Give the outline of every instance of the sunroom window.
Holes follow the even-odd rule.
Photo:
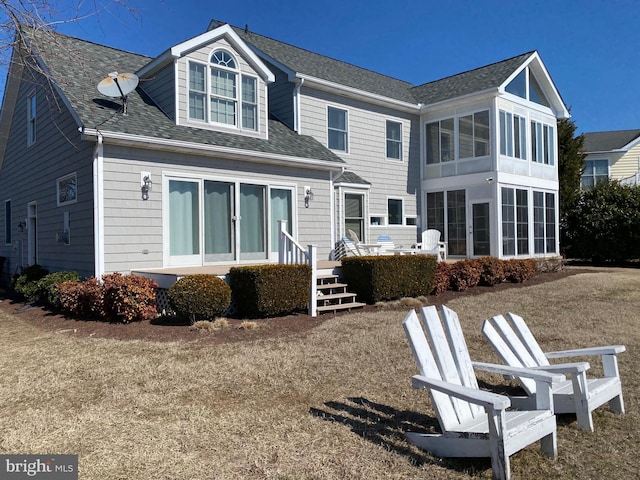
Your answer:
[[[505,88],[507,92],[517,96],[545,106],[549,106],[549,102],[546,97],[540,85],[532,71],[527,67],[520,72]]]
[[[531,161],[548,165],[555,165],[555,132],[554,127],[533,121],[531,123],[531,153],[532,151]]]
[[[518,158],[526,159],[526,122],[525,118],[505,111],[500,111],[500,151],[501,155]]]

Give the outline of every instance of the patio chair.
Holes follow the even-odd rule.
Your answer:
[[[393,254],[392,250],[395,248],[400,248],[403,246],[396,246],[393,241],[391,237],[387,234],[382,234],[377,237],[376,243],[380,245],[379,254],[383,255],[388,254]]]
[[[352,229],[347,229],[347,236],[349,240],[353,243],[359,255],[377,255],[380,248],[379,244],[365,244],[361,242],[356,233]]]
[[[422,316],[428,339],[414,310],[410,311],[402,324],[421,373],[412,377],[413,388],[428,389],[443,434],[433,434],[406,432],[407,438],[413,444],[438,456],[445,457],[491,457],[494,479],[510,479],[510,456],[528,445],[540,440],[542,450],[544,454],[555,459],[557,455],[556,422],[551,399],[552,382],[561,380],[561,375],[527,369],[513,370],[509,367],[471,362],[457,315],[445,306],[441,307],[442,321],[435,306],[421,308]],[[526,411],[509,411],[510,401],[506,396],[479,390],[473,367],[504,375],[525,375],[536,383],[539,392],[534,409]]]
[[[482,328],[482,332],[497,354],[506,365],[539,369],[566,374],[570,377],[553,386],[554,412],[559,413],[575,413],[579,428],[589,431],[594,430],[591,412],[608,401],[611,412],[624,414],[624,406],[617,360],[617,355],[625,351],[625,347],[621,345],[552,352],[544,353],[522,318],[509,312],[506,319],[501,315],[485,320]],[[588,378],[585,372],[591,367],[587,362],[556,364],[550,364],[548,359],[592,356],[601,354],[604,373],[603,378]],[[527,378],[516,376],[528,397],[514,397],[511,402],[525,407],[533,402],[537,394],[537,386]]]
[[[345,251],[345,255],[359,256],[362,255],[361,253],[354,243],[348,237],[344,236],[343,235],[342,242],[343,246],[344,244]]]
[[[421,242],[415,246],[419,249],[437,256],[438,261],[446,260],[447,253],[446,242],[440,241],[441,233],[439,230],[432,229],[428,229],[422,232]]]

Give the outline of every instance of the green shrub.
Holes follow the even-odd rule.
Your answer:
[[[296,265],[275,264],[258,266],[232,267],[229,273],[229,280],[231,287],[233,300],[238,310],[238,315],[242,317],[261,318],[288,314],[299,311],[304,311],[308,307],[311,277],[311,267],[307,265]]]
[[[38,293],[38,281],[48,274],[48,270],[37,264],[36,264],[23,268],[22,272],[13,278],[12,285],[13,290],[19,295],[30,301],[37,299]]]
[[[521,283],[535,276],[538,270],[536,261],[533,259],[512,259],[504,261],[505,277],[507,281],[514,283]]]
[[[370,304],[407,297],[416,297],[430,294],[434,287],[436,264],[436,256],[424,255],[387,255],[383,256],[371,256],[347,257],[342,259],[342,275],[350,290],[357,294],[360,300]]]
[[[487,256],[476,259],[480,266],[480,278],[479,285],[492,286],[504,282],[505,278],[504,263],[503,261],[494,257]]]
[[[617,262],[640,258],[640,186],[620,185],[617,181],[600,183],[590,189],[580,191],[577,200],[569,206],[562,219],[562,243],[568,258],[591,259],[595,261],[613,260]]]
[[[481,266],[478,261],[467,259],[458,261],[451,266],[450,273],[451,289],[455,291],[464,291],[471,287],[478,286],[481,276]]]
[[[436,266],[435,271],[435,275],[434,286],[431,294],[436,296],[446,291],[450,288],[450,284],[451,268],[449,264],[445,262],[439,262]]]
[[[61,308],[59,293],[57,286],[61,283],[66,281],[79,282],[79,276],[77,272],[73,271],[62,271],[48,274],[42,278],[37,282],[37,298],[48,306],[57,309]]]
[[[135,275],[124,275],[117,272],[110,274],[102,275],[103,284],[104,306],[107,315],[113,319],[126,323],[134,321],[149,320],[157,316],[156,303],[156,291],[158,287],[156,282],[146,277]]]
[[[180,279],[168,289],[168,301],[171,308],[178,317],[189,320],[192,324],[199,320],[207,319],[213,319],[223,313],[229,308],[231,301],[231,288],[224,280],[214,275],[204,274],[188,275]]]
[[[73,316],[84,318],[105,318],[103,288],[99,281],[94,277],[90,277],[81,282],[68,281],[60,283],[57,287],[60,304],[62,311]]]

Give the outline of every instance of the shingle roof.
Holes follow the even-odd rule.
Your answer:
[[[618,131],[588,132],[583,134],[584,138],[584,148],[585,152],[605,152],[620,149],[634,140],[640,138],[640,130],[620,130]]]
[[[357,184],[364,185],[371,185],[371,183],[354,173],[349,171],[345,171],[340,174],[334,179],[334,183],[338,184],[339,183],[347,183],[357,185]]]
[[[297,73],[303,74],[345,85],[367,92],[410,103],[418,103],[429,104],[485,90],[489,88],[497,88],[527,59],[535,52],[530,52],[502,61],[442,79],[416,86],[404,81],[390,77],[266,37],[238,27],[233,27],[235,32],[245,41],[275,60]],[[212,26],[222,25],[223,22],[213,20]]]
[[[497,88],[504,83],[509,76],[523,64],[534,52],[530,52],[492,64],[421,85],[413,88],[412,93],[419,103],[430,104],[486,90],[492,88]]]
[[[416,103],[415,99],[410,92],[412,85],[408,82],[397,79],[338,60],[325,56],[282,42],[233,26],[235,32],[246,42],[297,73],[303,74],[390,98],[410,103]]]
[[[299,135],[278,121],[269,120],[269,140],[247,136],[177,125],[143,92],[143,81],[135,91],[128,95],[128,115],[116,113],[120,103],[119,99],[107,99],[97,91],[96,86],[110,72],[135,72],[150,62],[152,58],[100,45],[60,34],[36,32],[34,46],[55,80],[86,128],[96,128],[106,131],[233,148],[270,154],[290,156],[345,164],[343,160],[310,136]],[[55,35],[56,41],[51,43],[49,35]]]

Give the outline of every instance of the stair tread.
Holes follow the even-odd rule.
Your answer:
[[[319,290],[321,289],[342,288],[348,287],[348,285],[344,283],[333,283],[329,284],[321,284],[317,285],[317,289]]]
[[[321,312],[344,310],[355,308],[360,308],[365,306],[365,303],[357,302],[350,302],[352,303],[334,304],[335,305],[318,306],[316,311]]]
[[[351,297],[355,298],[357,294],[348,292],[341,292],[343,293],[325,294],[317,296],[318,301],[319,300],[329,300],[334,299]]]

